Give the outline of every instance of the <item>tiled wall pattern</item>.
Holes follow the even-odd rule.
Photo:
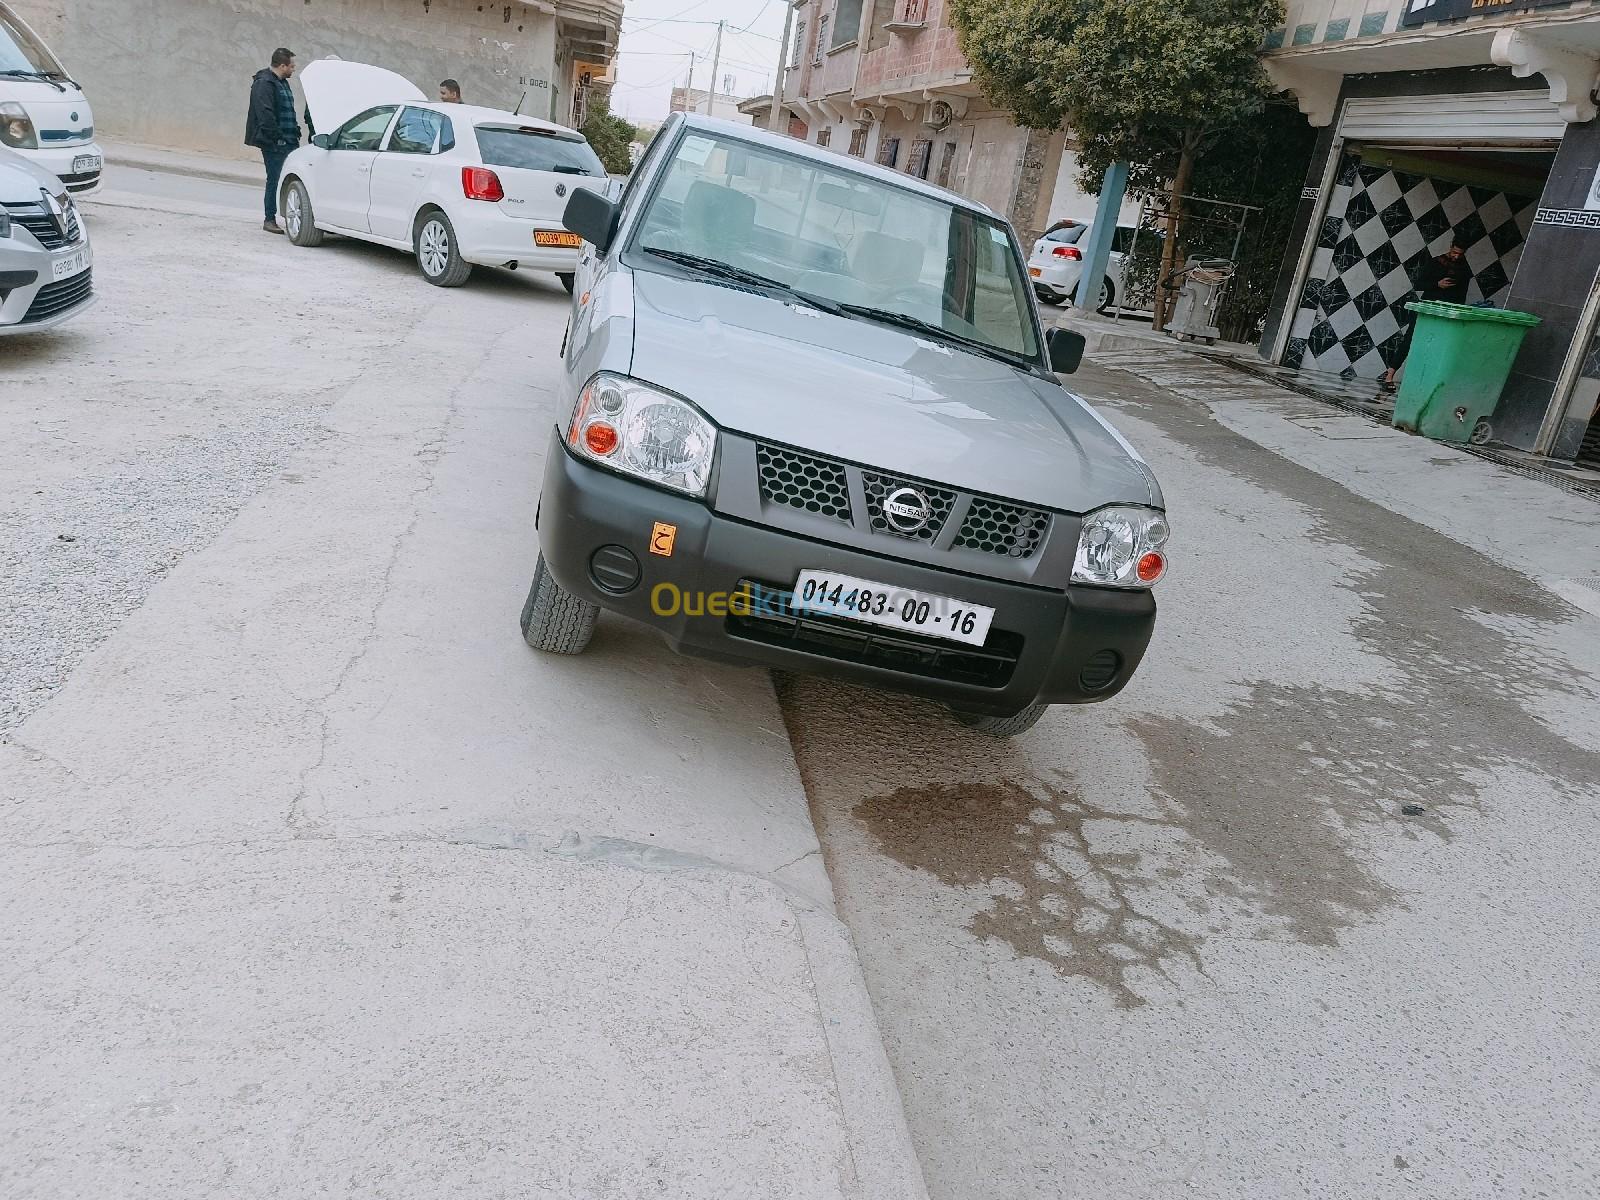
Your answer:
[[[1471,273],[1467,302],[1503,302],[1538,205],[1537,196],[1520,196],[1362,164],[1353,156],[1341,163],[1287,345],[1283,365],[1376,378],[1397,361],[1407,302],[1414,298],[1412,279],[1423,262],[1446,251],[1454,239],[1462,240]]]

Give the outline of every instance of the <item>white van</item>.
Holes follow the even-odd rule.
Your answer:
[[[99,189],[104,155],[94,139],[94,117],[82,90],[68,75],[44,42],[4,3],[0,1],[0,145],[16,151],[61,179],[68,191],[80,197]]]

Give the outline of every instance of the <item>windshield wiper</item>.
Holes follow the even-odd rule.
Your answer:
[[[1013,366],[1026,367],[1034,365],[1031,361],[1016,353],[949,330],[942,326],[901,312],[856,304],[842,303],[837,306],[846,313],[897,326],[955,344]]]
[[[753,286],[772,290],[833,315],[841,315],[850,307],[821,296],[801,290],[773,278],[729,264],[721,260],[686,252],[655,247],[640,247],[645,252],[663,259],[700,270],[707,274]]]
[[[32,70],[6,69],[0,69],[0,76],[16,78],[38,79],[48,83],[63,93],[65,89],[58,80],[65,80],[69,83],[73,82],[64,75],[58,72],[43,72]]]

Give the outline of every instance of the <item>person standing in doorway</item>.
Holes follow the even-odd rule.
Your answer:
[[[462,103],[461,85],[454,79],[445,79],[439,83],[439,97],[441,102],[458,104]]]
[[[1465,246],[1454,240],[1444,254],[1422,263],[1412,281],[1416,292],[1423,301],[1437,301],[1465,304],[1472,273],[1465,261]],[[1380,387],[1386,391],[1394,389],[1396,375],[1408,356],[1415,328],[1416,314],[1407,311],[1404,335],[1395,363],[1387,368],[1380,381]]]
[[[284,231],[277,221],[278,186],[284,162],[300,142],[300,128],[297,120],[293,93],[288,81],[295,71],[294,54],[281,46],[272,53],[270,66],[259,71],[252,79],[245,142],[261,150],[266,172],[263,230],[282,235]]]

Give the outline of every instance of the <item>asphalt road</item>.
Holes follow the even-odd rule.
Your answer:
[[[784,679],[779,691],[841,904],[858,942],[932,1195],[940,1200],[986,1196],[1111,1198],[1564,1197],[1592,1195],[1600,1173],[1599,924],[1592,904],[1600,874],[1600,623],[1506,566],[1231,432],[1200,403],[1126,372],[1089,366],[1075,379],[1154,465],[1173,515],[1172,574],[1159,588],[1159,626],[1144,668],[1128,690],[1106,705],[1054,709],[1030,735],[1004,745],[952,727],[929,705],[803,678]],[[1593,532],[1600,510],[1531,482],[1523,535],[1557,547],[1578,523]],[[1398,439],[1416,479],[1441,481],[1492,468],[1418,440]],[[1326,409],[1328,448],[1388,444],[1382,431]],[[1470,529],[1495,503],[1490,496],[1456,515]],[[1211,379],[1212,398],[1253,394]]]

